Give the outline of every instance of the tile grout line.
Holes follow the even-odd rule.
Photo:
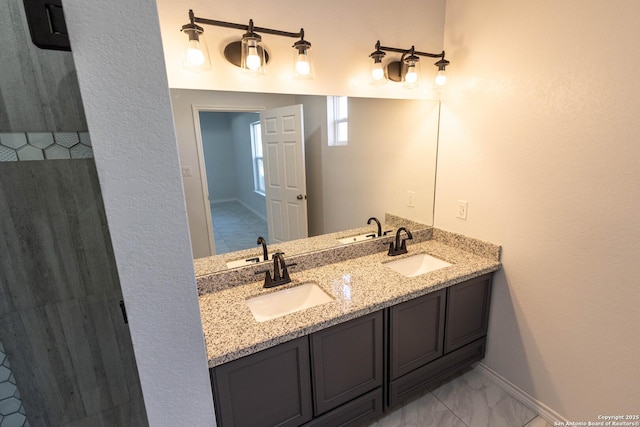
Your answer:
[[[432,396],[446,407],[449,411],[450,412],[464,425],[468,427],[470,426],[462,420],[455,412],[454,410],[450,408],[447,404],[440,399],[438,397],[432,390],[429,390],[429,392]]]

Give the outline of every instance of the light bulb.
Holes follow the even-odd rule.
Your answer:
[[[249,46],[246,58],[246,65],[249,70],[254,71],[259,70],[261,66],[261,60],[256,46]]]
[[[409,65],[407,69],[407,71],[405,75],[405,81],[410,84],[414,83],[418,80],[418,75],[414,65]]]
[[[304,53],[301,53],[297,55],[296,68],[297,73],[303,76],[305,76],[309,75],[310,71],[310,64],[307,57]]]
[[[382,67],[382,63],[380,62],[378,62],[374,63],[371,73],[373,81],[379,81],[383,79],[384,77],[384,71]]]
[[[445,85],[447,80],[447,76],[446,75],[445,70],[439,70],[437,74],[435,79],[435,83],[437,86],[441,86],[441,87]]]
[[[186,56],[187,62],[192,65],[197,66],[204,64],[205,60],[205,56],[200,48],[198,40],[189,40]]]

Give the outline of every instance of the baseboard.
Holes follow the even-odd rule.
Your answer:
[[[239,199],[235,200],[242,205],[257,216],[261,219],[267,222],[267,218],[253,209],[248,205],[241,200]]]
[[[556,422],[560,422],[567,423],[567,419],[517,386],[488,366],[483,362],[479,362],[474,368],[490,379],[493,383],[511,396],[525,405],[535,412],[548,423],[552,425]]]
[[[225,199],[219,199],[211,200],[209,201],[210,205],[214,205],[215,204],[228,202],[237,201],[237,199],[235,198],[227,198]]]

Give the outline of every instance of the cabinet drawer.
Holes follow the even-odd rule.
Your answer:
[[[397,378],[443,355],[443,341],[446,299],[446,290],[443,289],[391,307],[390,312],[390,375],[391,379]]]
[[[492,281],[492,274],[488,274],[447,288],[447,303],[446,326],[444,349],[445,354],[463,346],[487,334]]]
[[[346,322],[312,334],[310,338],[312,361],[312,376],[314,387],[314,415],[320,415],[383,384],[383,315],[382,310],[372,314]]]
[[[211,373],[218,425],[227,427],[298,426],[312,418],[312,412],[308,337],[303,337],[211,369]]]
[[[327,413],[305,425],[305,427],[333,427],[354,426],[363,425],[377,418],[382,414],[383,406],[382,388],[380,387],[372,391]]]
[[[475,362],[480,360],[484,357],[486,337],[476,341],[450,353],[391,382],[389,388],[389,406],[392,407],[424,391],[427,387],[432,386],[449,377],[465,369]]]

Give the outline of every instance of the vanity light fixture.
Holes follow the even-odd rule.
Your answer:
[[[371,65],[371,83],[378,84],[385,83],[387,79],[396,82],[403,82],[405,86],[411,88],[415,87],[419,84],[420,70],[420,57],[440,58],[434,65],[438,66],[438,71],[435,80],[435,84],[440,87],[445,85],[446,81],[445,69],[449,65],[449,61],[445,59],[445,52],[443,51],[439,54],[416,51],[414,45],[409,49],[404,49],[382,46],[378,40],[374,51],[369,56],[373,61]],[[383,60],[386,55],[386,52],[402,53],[402,55],[399,61],[391,61],[383,68]]]
[[[300,39],[293,44],[294,52],[293,77],[300,79],[309,79],[314,77],[314,68],[311,59],[311,43],[304,39],[304,28],[296,33],[254,26],[252,18],[247,25],[196,17],[191,9],[189,11],[189,23],[182,26],[181,31],[187,34],[189,39],[185,61],[185,68],[197,71],[202,71],[210,66],[207,50],[203,43],[203,28],[196,24],[203,24],[243,30],[245,33],[240,41],[236,41],[227,45],[224,50],[224,57],[231,63],[241,68],[243,73],[252,76],[258,76],[265,73],[266,66],[269,60],[269,54],[262,44],[262,37],[259,33],[275,35]]]

